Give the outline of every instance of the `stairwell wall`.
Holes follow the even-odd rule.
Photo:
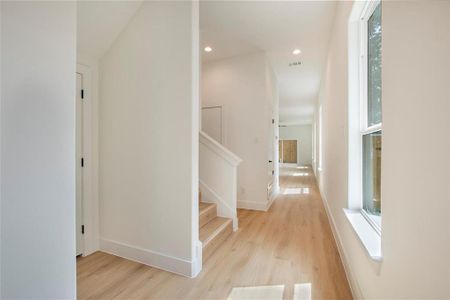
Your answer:
[[[198,85],[198,4],[194,2],[145,2],[131,21],[100,61],[100,110],[99,143],[100,237],[100,248],[104,251],[187,276],[195,276],[201,267],[201,252],[198,248],[198,114],[199,110]]]

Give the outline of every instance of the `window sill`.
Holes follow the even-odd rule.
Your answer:
[[[372,260],[379,262],[383,261],[382,260],[381,247],[381,237],[376,231],[368,222],[364,216],[362,215],[360,211],[356,210],[344,209],[344,212],[347,218],[363,245]]]

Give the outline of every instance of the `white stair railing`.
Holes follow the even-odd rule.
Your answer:
[[[237,211],[237,168],[242,161],[238,156],[206,134],[201,131],[199,138],[200,142],[199,149],[199,183],[203,201],[217,204],[217,211],[219,216],[233,219],[233,230],[237,230],[238,226]]]

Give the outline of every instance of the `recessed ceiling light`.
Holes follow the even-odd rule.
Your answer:
[[[212,50],[213,49],[209,46],[208,46],[204,48],[204,51],[207,52],[211,52]]]
[[[299,55],[301,52],[301,50],[299,49],[294,49],[292,53],[295,55]]]

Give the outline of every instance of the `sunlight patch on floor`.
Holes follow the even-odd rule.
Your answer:
[[[306,194],[310,194],[310,189],[308,188],[287,188],[283,190],[283,195],[297,195]]]
[[[263,286],[241,287],[237,287],[233,288],[227,300],[251,300],[255,299],[268,300],[281,300],[283,297],[284,285],[274,285],[272,286]]]
[[[309,173],[304,172],[300,173],[296,173],[298,172],[294,173],[291,175],[296,177],[301,176],[303,177],[304,176],[309,176]]]
[[[311,300],[311,283],[304,283],[300,284],[295,284],[294,287],[294,300]]]

